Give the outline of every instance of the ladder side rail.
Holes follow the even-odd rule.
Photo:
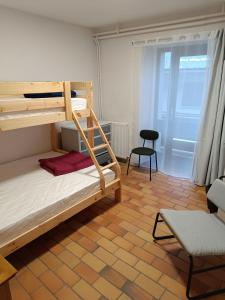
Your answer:
[[[88,137],[88,139],[87,137],[90,147],[93,148],[94,146],[94,130],[90,129],[90,131],[89,129],[87,133]],[[87,118],[87,128],[93,128],[93,121],[91,117],[91,116]]]
[[[118,162],[114,153],[104,132],[101,127],[93,110],[91,109],[90,108],[90,112],[93,118],[95,124],[98,128],[102,139],[104,143],[108,145],[107,149],[112,159],[112,161],[116,163],[115,168],[116,166],[116,173],[117,177],[120,177],[121,173],[121,170]]]
[[[97,160],[94,153],[91,148],[87,138],[79,122],[75,112],[72,113],[72,114],[74,122],[79,131],[82,138],[87,149],[92,160],[93,161],[98,172],[100,177],[100,186],[103,192],[104,194],[105,192],[105,186],[106,186],[105,182],[105,178]]]

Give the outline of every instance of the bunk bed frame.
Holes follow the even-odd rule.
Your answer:
[[[115,201],[121,201],[121,188],[120,167],[108,141],[103,131],[100,126],[92,108],[93,103],[92,82],[67,82],[0,82],[0,116],[9,113],[15,114],[15,118],[0,118],[0,131],[4,131],[27,127],[47,124],[51,124],[51,138],[52,150],[62,153],[66,153],[59,146],[58,132],[55,123],[63,121],[71,121],[73,120],[86,146],[90,156],[99,174],[100,180],[100,190],[80,201],[71,207],[62,211],[61,212],[20,235],[6,244],[0,247],[0,299],[7,300],[11,299],[8,281],[17,272],[14,268],[8,264],[4,257],[18,249],[84,209],[109,194],[115,191]],[[75,90],[79,93],[76,97],[84,97],[87,101],[86,109],[73,111],[71,103],[71,90]],[[107,149],[112,162],[105,166],[100,166],[95,156],[95,151],[103,148]],[[28,99],[19,98],[19,95],[37,93],[51,93],[54,92],[61,92],[63,97],[42,98]],[[115,174],[114,180],[106,184],[103,172],[106,169],[112,169]],[[102,138],[103,144],[94,147],[94,130],[98,130]],[[80,120],[85,118],[87,122],[87,129],[83,130],[80,124]],[[14,96],[6,101],[1,101],[1,97],[8,96]],[[22,112],[41,112],[36,114],[17,114]],[[60,111],[54,109],[60,107]],[[53,109],[50,113],[49,109]]]

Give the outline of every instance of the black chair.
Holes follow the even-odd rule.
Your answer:
[[[144,139],[143,146],[132,149],[132,150],[129,157],[127,171],[127,176],[129,170],[130,162],[132,154],[140,155],[139,156],[139,162],[138,167],[140,167],[140,157],[143,156],[149,156],[150,158],[150,182],[151,180],[151,156],[154,155],[155,155],[156,168],[156,171],[158,171],[157,156],[157,152],[155,150],[155,140],[157,140],[159,136],[159,134],[157,131],[151,130],[141,130],[140,133],[140,137]],[[153,148],[144,147],[145,145],[145,141],[147,140],[152,141],[152,144]]]

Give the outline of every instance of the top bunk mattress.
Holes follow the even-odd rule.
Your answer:
[[[0,247],[7,243],[11,240],[68,208],[81,201],[100,189],[98,172],[94,166],[89,167],[69,174],[58,176],[54,176],[48,172],[40,168],[38,160],[41,158],[46,158],[61,155],[56,152],[48,152],[8,163],[0,165]],[[111,182],[115,177],[114,171],[107,169],[103,171],[107,183]]]

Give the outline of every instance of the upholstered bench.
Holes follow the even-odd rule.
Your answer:
[[[195,274],[201,273],[221,268],[225,268],[225,264],[210,267],[202,269],[194,269],[194,264],[193,257],[206,256],[225,255],[225,224],[224,220],[225,202],[225,183],[222,181],[217,179],[212,185],[208,192],[207,197],[219,208],[217,214],[209,214],[203,211],[179,211],[168,209],[161,209],[159,213],[157,214],[153,231],[153,238],[156,240],[166,239],[175,237],[186,251],[190,259],[190,266],[186,294],[189,299],[200,299],[225,292],[225,288],[194,296],[190,296],[190,292],[192,277]],[[165,222],[172,233],[171,235],[160,236],[156,236],[156,230],[158,222]]]

